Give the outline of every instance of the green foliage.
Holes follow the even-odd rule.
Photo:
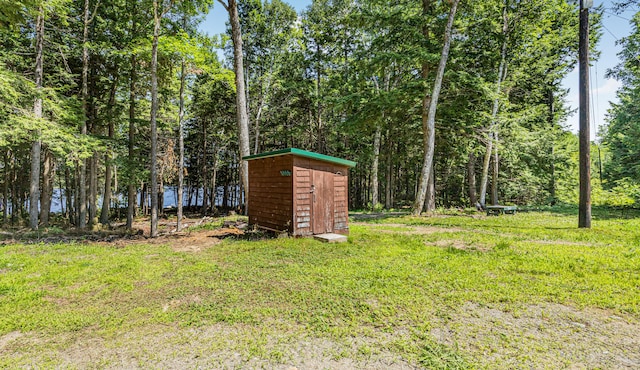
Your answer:
[[[605,165],[605,175],[611,188],[619,184],[623,187],[640,183],[640,144],[637,139],[640,134],[640,113],[637,108],[640,101],[640,75],[637,56],[640,49],[640,13],[637,13],[632,20],[633,33],[621,40],[622,50],[618,55],[622,62],[608,73],[623,83],[617,94],[620,103],[613,104],[609,112],[608,126],[604,128],[603,143],[608,148],[608,160]]]

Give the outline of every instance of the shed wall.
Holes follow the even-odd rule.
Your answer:
[[[348,182],[348,167],[302,157],[293,156],[293,167],[294,179],[293,183],[294,191],[294,205],[295,213],[293,216],[294,226],[293,235],[311,235],[318,232],[313,230],[314,219],[317,223],[317,217],[326,217],[314,214],[313,199],[311,192],[311,186],[314,181],[314,171],[320,171],[330,174],[332,191],[333,203],[331,212],[333,213],[332,228],[331,232],[337,233],[348,234],[348,194],[347,190]]]
[[[293,232],[293,179],[296,173],[292,170],[294,157],[290,155],[284,155],[252,160],[248,162],[249,168],[249,192],[248,203],[249,223],[272,229]],[[292,175],[284,176],[280,171],[290,171]]]

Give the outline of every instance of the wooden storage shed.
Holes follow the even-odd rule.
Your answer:
[[[286,231],[296,236],[314,235],[328,233],[348,234],[348,169],[355,166],[356,162],[293,148],[246,156],[243,159],[248,161],[249,175],[248,209],[249,223],[269,230]]]

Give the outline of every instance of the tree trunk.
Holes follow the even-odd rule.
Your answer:
[[[470,150],[468,157],[467,170],[468,192],[471,207],[475,207],[478,201],[477,200],[476,186],[475,165],[476,159],[473,153]]]
[[[104,225],[108,225],[109,221],[112,192],[112,181],[113,181],[111,157],[111,148],[107,147],[104,158],[105,164],[105,181],[103,197],[103,201],[100,218],[100,222]],[[117,90],[119,75],[116,75],[110,92],[109,101],[109,113],[108,118],[109,122],[107,135],[112,141],[114,138],[114,115],[112,109],[115,105],[115,97]]]
[[[493,156],[493,164],[491,193],[492,197],[492,205],[499,205],[498,194],[498,189],[499,167],[499,163],[498,144],[499,142],[497,128],[495,133],[494,131],[494,135]]]
[[[211,187],[212,187],[211,194],[211,201],[210,199],[211,208],[215,210],[216,206],[215,199],[216,201],[217,191],[216,184],[217,180],[217,176],[218,154],[218,149],[217,151],[214,147],[213,160],[212,166]]]
[[[41,225],[45,227],[49,226],[49,215],[51,207],[56,169],[53,155],[50,151],[45,149],[44,154],[44,159],[42,187],[40,202],[40,219]]]
[[[67,206],[67,217],[70,221],[76,219],[75,211],[73,206],[74,204],[73,199],[75,195],[71,187],[71,183],[70,178],[71,176],[69,167],[65,165],[65,173],[64,177],[65,185],[65,191]]]
[[[556,201],[556,190],[555,159],[555,138],[556,137],[552,136],[550,146],[550,164],[549,173],[550,177],[549,181],[549,185],[550,205],[555,205]],[[555,119],[555,102],[553,89],[549,87],[547,97],[548,95],[548,106],[549,110],[548,119],[549,128],[553,130]],[[602,178],[602,169],[600,172]]]
[[[2,210],[3,218],[3,225],[6,225],[8,222],[9,195],[10,170],[9,159],[8,151],[4,151],[3,155],[4,159],[3,173],[4,177],[3,190]]]
[[[249,140],[249,123],[247,109],[244,80],[244,68],[242,47],[243,43],[236,0],[228,0],[227,4],[222,0],[217,0],[227,9],[229,15],[232,32],[232,39],[234,47],[234,65],[236,89],[236,107],[240,156],[240,176],[243,188],[245,192],[245,199],[247,199],[249,190],[248,175],[248,163],[241,158],[250,155]],[[247,215],[249,205],[245,204],[244,211]]]
[[[260,102],[259,105],[255,120],[254,129],[255,135],[254,150],[254,154],[258,154],[259,149],[260,137],[260,122],[263,109],[264,101],[264,97],[262,97]]]
[[[151,69],[151,108],[150,119],[151,137],[150,160],[150,183],[151,205],[151,220],[150,237],[154,238],[158,236],[158,184],[157,161],[157,121],[158,99],[158,78],[157,74],[158,54],[158,44],[160,29],[161,14],[158,8],[158,0],[153,0],[154,27],[152,46]]]
[[[580,11],[579,54],[579,213],[578,228],[591,228],[591,191],[590,146],[589,103],[589,9],[584,7],[581,1]]]
[[[178,132],[179,161],[178,166],[178,178],[177,201],[177,218],[176,231],[182,231],[183,205],[184,170],[184,129],[183,125],[184,113],[184,95],[186,75],[186,64],[183,58],[181,65],[181,72],[179,96]]]
[[[40,196],[40,178],[41,144],[40,138],[41,134],[39,130],[35,133],[35,139],[32,143],[31,152],[30,191],[30,207],[29,211],[30,225],[31,229],[38,230],[38,203]],[[43,84],[43,48],[45,27],[44,22],[44,8],[40,7],[38,11],[38,15],[36,21],[36,50],[35,79],[36,87],[38,94],[34,102],[34,119],[42,119],[42,99],[39,94]]]
[[[502,83],[506,76],[506,71],[507,67],[506,60],[507,44],[508,40],[507,38],[509,30],[508,27],[508,8],[505,0],[503,11],[503,30],[502,28],[503,41],[501,51],[501,58],[498,70],[498,75],[496,81],[496,87],[492,110],[492,122],[488,132],[485,156],[484,158],[480,192],[480,203],[483,208],[486,203],[486,195],[488,183],[489,167],[494,146],[497,146],[497,136],[498,120],[497,116],[499,110],[501,89]]]
[[[129,173],[128,186],[127,221],[126,226],[128,230],[132,229],[136,206],[136,181],[134,172],[135,164],[135,148],[134,144],[135,134],[135,112],[136,96],[137,66],[137,61],[136,54],[132,52],[130,59],[131,69],[130,74],[129,97],[128,148],[128,161]],[[131,33],[134,38],[137,33],[137,29],[134,14],[136,14],[136,1],[131,1],[132,7],[131,11],[132,19]]]
[[[84,0],[83,42],[82,57],[82,76],[81,97],[84,117],[83,115],[80,130],[83,137],[87,134],[87,122],[89,114],[88,99],[88,83],[89,53],[87,45],[88,39],[90,17],[89,16],[89,0]],[[82,159],[80,164],[79,175],[79,216],[78,227],[85,230],[87,221],[87,205],[86,182],[86,160]]]
[[[100,219],[100,222],[104,225],[109,225],[110,206],[112,194],[112,171],[111,156],[108,148],[105,157],[105,180],[103,201]],[[114,126],[112,118],[109,123],[108,134],[109,138],[113,139],[114,135]]]
[[[135,123],[136,85],[137,73],[136,69],[137,59],[135,54],[131,54],[131,61],[130,83],[129,92],[129,116],[128,139],[128,156],[129,172],[128,195],[127,222],[126,229],[132,230],[133,220],[135,216],[136,203],[136,182],[134,174],[135,160],[135,147],[134,143],[135,137]]]
[[[111,202],[112,192],[111,186],[112,180],[112,165],[110,162],[111,159],[109,154],[105,154],[105,181],[104,190],[103,201],[100,218],[100,223],[104,225],[109,225],[109,219]]]
[[[438,68],[431,96],[429,100],[429,105],[426,123],[424,155],[418,190],[412,212],[413,215],[419,215],[424,207],[429,179],[432,175],[432,171],[435,143],[435,122],[436,110],[449,52],[451,41],[451,35],[455,16],[459,0],[452,0],[451,7],[444,35],[444,43]]]
[[[393,196],[394,192],[393,185],[393,177],[394,173],[393,168],[393,155],[394,145],[391,139],[390,135],[390,131],[388,128],[386,132],[387,150],[387,161],[386,176],[385,199],[385,209],[390,210],[393,206]]]
[[[378,179],[379,175],[379,163],[381,140],[381,125],[376,123],[376,130],[374,136],[373,150],[374,152],[373,161],[371,169],[372,208],[376,209],[379,203],[379,183]]]
[[[320,45],[316,42],[316,56],[317,60],[316,71],[316,90],[317,110],[316,123],[317,127],[316,150],[322,154],[324,150],[324,133],[322,117],[322,110],[323,110],[321,98],[321,81],[320,58]]]
[[[436,206],[435,205],[435,177],[434,166],[432,162],[431,174],[429,178],[428,189],[427,187],[426,206],[426,211],[431,212],[435,211]]]
[[[89,205],[88,209],[89,217],[89,227],[93,230],[96,226],[98,222],[97,213],[97,174],[98,158],[98,154],[99,153],[95,152],[90,159],[89,178]]]
[[[201,165],[202,171],[201,179],[202,189],[202,202],[201,213],[203,217],[207,214],[208,202],[208,167],[207,148],[208,144],[207,137],[207,121],[203,119],[202,134],[203,139],[202,144],[202,161]]]
[[[147,215],[148,215],[147,197],[148,187],[147,183],[142,183],[140,187],[141,188],[140,195],[140,201],[139,208],[141,209],[142,215],[146,216]]]

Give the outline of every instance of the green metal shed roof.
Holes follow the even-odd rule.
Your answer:
[[[295,148],[288,148],[280,150],[262,153],[243,157],[242,160],[251,160],[255,159],[273,157],[277,156],[290,154],[297,155],[303,157],[309,158],[350,167],[356,167],[356,162],[317,153],[303,150]]]

